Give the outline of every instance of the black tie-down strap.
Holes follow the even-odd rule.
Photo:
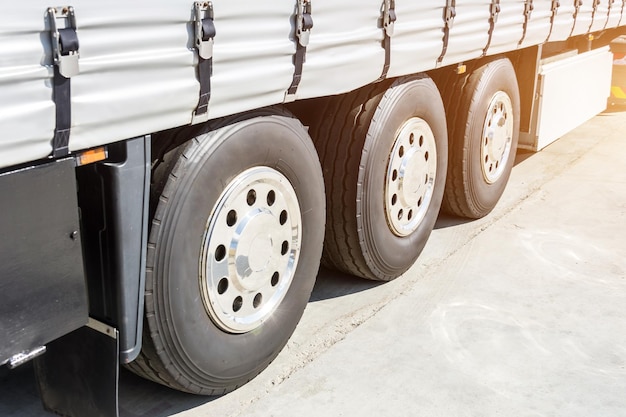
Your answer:
[[[613,6],[615,2],[614,0],[609,0],[607,14],[604,26],[603,26],[602,30],[604,30],[606,29],[610,19],[613,7]],[[622,6],[624,2],[622,0]]]
[[[549,32],[546,38],[545,42],[548,42],[551,36],[558,11],[558,10],[560,6],[560,0],[552,0],[551,7],[550,28]]]
[[[293,57],[294,72],[291,84],[285,94],[285,102],[289,102],[294,101],[296,92],[302,77],[303,65],[306,59],[306,50],[309,40],[310,32],[313,27],[313,21],[311,11],[311,0],[298,0],[295,18],[296,51]]]
[[[52,97],[55,107],[55,114],[56,120],[54,134],[52,141],[52,157],[56,158],[65,156],[69,154],[69,143],[71,124],[71,77],[78,73],[79,42],[76,30],[76,22],[73,7],[63,7],[59,8],[49,8],[47,14],[50,31],[50,35],[54,65],[54,73],[52,81]],[[64,24],[64,28],[58,28],[59,23]]]
[[[596,16],[597,9],[601,2],[600,0],[593,0],[592,5],[593,8],[592,11],[591,21],[589,26],[587,32],[590,32],[595,20]],[[610,9],[610,5],[609,3],[609,7]],[[607,18],[609,17],[607,16],[606,16]]]
[[[524,7],[524,16],[523,31],[522,36],[519,42],[518,41],[518,46],[522,45],[527,33],[528,26],[532,13],[534,9],[533,0],[525,0]]]
[[[456,0],[446,0],[446,6],[444,7],[443,14],[444,26],[443,30],[444,34],[442,39],[443,45],[441,53],[437,60],[437,64],[440,64],[443,60],[447,52],[450,31],[452,27],[453,22],[456,16]]]
[[[571,31],[570,32],[569,37],[571,37],[575,29],[576,25],[576,21],[578,17],[580,9],[583,4],[583,0],[574,0],[574,4],[575,8],[573,15],[573,20],[574,20]]]
[[[382,9],[383,17],[382,16],[384,39],[383,37],[382,46],[385,51],[385,60],[382,72],[379,80],[384,80],[387,76],[390,65],[391,57],[391,38],[394,32],[394,25],[397,19],[395,8],[395,0],[384,0]]]
[[[56,158],[69,155],[69,142],[71,123],[71,80],[61,75],[58,66],[54,66],[53,91],[53,101],[55,105],[56,121],[54,136],[52,142],[52,156]]]
[[[306,53],[306,47],[301,45],[298,42],[296,49],[296,51],[293,57],[294,72],[293,75],[292,82],[287,91],[287,96],[293,96],[296,92],[302,77],[303,65],[305,61]]]
[[[211,78],[213,70],[212,60],[213,52],[213,44],[216,34],[216,30],[214,22],[213,6],[211,2],[194,2],[195,22],[195,44],[198,55],[198,78],[200,85],[199,100],[193,116],[192,123],[196,123],[208,120],[208,109],[211,93]]]
[[[486,56],[492,40],[493,34],[499,13],[501,12],[500,0],[492,0],[490,7],[490,14],[489,23],[490,25],[488,35],[488,40],[486,45],[483,50],[482,57]]]
[[[212,58],[206,59],[200,57],[198,65],[198,74],[200,85],[200,91],[198,104],[195,110],[195,116],[199,116],[208,113],[208,107],[211,94],[211,87],[210,82],[212,74]]]

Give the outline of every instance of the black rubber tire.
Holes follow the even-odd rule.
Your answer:
[[[179,390],[202,395],[220,395],[239,387],[260,373],[279,353],[294,330],[308,302],[318,269],[322,249],[325,215],[323,179],[317,155],[310,138],[300,122],[283,110],[267,109],[228,119],[166,155],[154,174],[153,214],[148,246],[145,300],[145,319],[142,352],[129,368],[140,375]],[[227,184],[242,171],[255,166],[269,166],[286,176],[295,190],[302,215],[302,236],[300,257],[288,292],[273,316],[252,331],[240,334],[227,333],[216,326],[205,310],[200,292],[198,274],[203,236],[211,210]]]
[[[473,219],[482,218],[491,212],[498,202],[504,191],[514,164],[519,135],[520,117],[520,94],[515,71],[510,61],[506,58],[494,58],[481,64],[467,74],[459,76],[451,72],[448,77],[442,77],[440,85],[443,93],[448,121],[449,145],[449,156],[447,180],[442,208],[446,212],[462,217]],[[481,149],[483,126],[490,101],[499,90],[505,92],[511,100],[514,120],[511,150],[501,176],[493,183],[487,182],[482,173]]]
[[[327,193],[327,218],[323,262],[326,266],[354,275],[374,280],[388,281],[398,277],[413,265],[425,245],[437,218],[444,189],[447,160],[447,135],[444,108],[440,95],[434,83],[424,74],[396,80],[393,84],[388,81],[367,87],[346,95],[312,103],[318,110],[320,105],[326,105],[322,118],[311,119],[310,131],[321,159]],[[384,194],[387,163],[399,128],[409,119],[415,116],[422,118],[429,124],[435,135],[438,159],[435,189],[428,211],[419,227],[411,235],[400,237],[393,233],[386,220]],[[306,118],[307,108],[301,105],[296,110]]]

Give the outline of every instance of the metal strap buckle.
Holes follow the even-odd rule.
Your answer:
[[[212,2],[198,2],[194,2],[195,43],[199,56],[204,59],[212,59],[214,39],[216,31],[213,19],[214,19],[213,5]]]
[[[301,46],[305,47],[309,44],[310,31],[313,26],[313,21],[311,13],[311,0],[299,0],[297,5],[296,24],[296,34],[298,41]]]
[[[395,0],[384,0],[383,21],[383,27],[387,36],[392,38],[394,31],[394,23],[396,22],[397,18],[395,10]]]
[[[501,0],[492,0],[492,2],[490,8],[491,20],[492,18],[493,23],[497,22],[497,17],[501,10],[500,1]]]
[[[525,2],[524,9],[524,13],[526,17],[526,20],[529,20],[533,10],[534,10],[533,0],[526,0]]]
[[[62,7],[50,7],[47,11],[50,29],[52,49],[54,64],[58,66],[60,74],[67,79],[79,73],[79,50],[78,40],[76,32],[76,22],[74,8],[70,6]]]
[[[454,20],[456,16],[456,13],[455,6],[451,0],[447,0],[447,3],[445,7],[444,15],[445,23],[448,28],[451,28]]]

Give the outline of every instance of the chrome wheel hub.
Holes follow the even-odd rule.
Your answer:
[[[204,236],[200,266],[200,286],[206,311],[215,324],[223,330],[232,333],[243,333],[255,329],[270,317],[284,298],[291,284],[298,260],[302,233],[302,222],[296,194],[288,179],[278,171],[268,167],[254,167],[241,173],[226,186],[211,213]]]
[[[414,117],[404,123],[397,136],[388,162],[387,177],[385,183],[385,211],[388,223],[393,233],[399,236],[407,236],[416,230],[425,216],[433,195],[437,164],[436,142],[432,131],[424,119]]]
[[[489,105],[483,128],[483,133],[481,147],[481,163],[483,175],[486,182],[491,184],[497,181],[505,170],[507,161],[510,155],[513,135],[513,109],[511,100],[505,92],[499,91],[493,97]]]

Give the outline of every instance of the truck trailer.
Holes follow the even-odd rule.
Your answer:
[[[519,147],[538,151],[605,108],[611,85],[611,40],[626,32],[625,0],[320,0],[222,1],[145,0],[97,2],[80,0],[64,3],[34,0],[6,5],[0,17],[0,159],[0,365],[12,368],[32,360],[45,409],[67,416],[118,416],[118,371],[121,365],[144,377],[178,390],[203,395],[224,395],[256,377],[280,352],[293,332],[307,304],[320,264],[370,280],[389,281],[399,277],[416,262],[441,210],[470,220],[488,216],[504,191]]]

